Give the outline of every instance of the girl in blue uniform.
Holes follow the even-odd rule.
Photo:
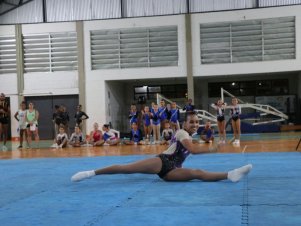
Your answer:
[[[226,140],[226,135],[225,124],[226,126],[225,119],[225,109],[227,105],[227,104],[222,102],[222,100],[218,100],[217,103],[214,103],[210,105],[216,110],[217,120],[218,127],[219,133],[219,143],[221,144],[225,144]]]
[[[130,140],[123,141],[125,142],[123,143],[129,145],[138,144],[142,144],[142,133],[140,129],[138,129],[138,127],[137,123],[133,122],[135,123],[132,123],[131,127],[132,127],[130,134]]]
[[[131,105],[129,114],[130,124],[130,125],[135,122],[136,123],[138,123],[138,112],[136,106],[137,105]]]
[[[241,125],[240,118],[241,112],[241,108],[239,104],[238,103],[238,99],[236,98],[232,98],[232,106],[230,106],[231,120],[234,135],[235,139],[233,143],[235,145],[239,145],[240,143],[240,137],[241,131],[240,129]]]
[[[229,179],[230,181],[235,182],[239,181],[244,175],[248,174],[252,167],[251,163],[245,166],[226,172],[210,172],[198,169],[193,169],[183,168],[182,165],[186,158],[191,154],[198,154],[207,153],[214,150],[208,149],[208,147],[192,142],[191,135],[195,133],[199,126],[199,120],[196,114],[187,114],[184,124],[184,129],[178,130],[172,140],[170,145],[166,151],[154,157],[122,165],[114,165],[99,169],[79,172],[71,177],[71,181],[78,181],[98,175],[109,174],[131,174],[135,173],[156,174],[165,181],[188,181],[196,179],[204,181],[216,181]]]
[[[211,127],[211,122],[209,121],[207,121],[204,128],[201,133],[201,138],[204,142],[205,140],[205,143],[209,143],[214,141],[214,131]]]
[[[146,141],[149,141],[152,130],[151,119],[151,115],[150,110],[148,106],[145,106],[144,109],[144,111],[142,111],[142,116],[144,129],[144,133]]]
[[[152,126],[153,130],[152,128],[153,133],[154,143],[159,143],[160,135],[160,125],[161,121],[160,117],[160,113],[158,109],[158,105],[155,104],[153,107],[152,118]]]
[[[171,104],[170,117],[170,121],[171,127],[174,132],[180,128],[179,123],[180,114],[178,109],[177,108],[176,102],[174,102]]]
[[[165,127],[164,126],[164,121],[167,120],[167,109],[165,105],[165,101],[163,100],[161,100],[160,103],[160,107],[158,108],[159,112],[160,120],[161,124],[161,128]]]

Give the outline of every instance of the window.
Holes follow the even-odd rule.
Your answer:
[[[144,100],[154,99],[152,100],[156,99],[156,95],[157,93],[161,94],[167,98],[171,99],[176,98],[184,98],[186,97],[187,89],[187,85],[185,84],[178,84],[174,85],[166,85],[148,86],[144,86],[134,87],[134,99],[137,100],[138,100],[138,98],[143,96],[146,99]]]
[[[9,73],[16,73],[16,43],[15,36],[0,36],[0,74]]]
[[[107,69],[137,68],[146,67],[174,66],[178,66],[178,39],[177,26],[164,26],[162,27],[138,28],[107,30],[98,30],[90,32],[91,44],[91,60],[92,64],[91,66],[92,70]]]
[[[66,71],[70,71],[77,70],[77,38],[75,32],[68,32],[64,33],[53,33],[43,34],[25,35],[23,36],[24,58],[24,64],[25,72],[45,72]]]
[[[209,83],[208,86],[208,96],[211,97],[220,97],[221,95],[221,88],[223,88],[227,91],[236,96],[258,96],[281,95],[285,95],[289,94],[288,90],[289,84],[287,79],[279,79],[275,80],[269,80],[247,81],[240,81],[216,83]]]
[[[220,23],[209,23],[200,25],[200,40],[201,64],[209,64],[232,63],[246,62],[265,61],[276,60],[295,59],[295,17],[282,17],[280,18],[275,18],[259,20],[250,20],[234,22]]]

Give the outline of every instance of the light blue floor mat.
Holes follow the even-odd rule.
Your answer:
[[[301,154],[296,152],[286,153],[223,154],[194,155],[188,158],[184,167],[197,168],[213,171],[226,171],[251,162],[254,168],[248,177],[238,183],[232,183],[227,181],[215,182],[164,182],[155,175],[111,175],[99,176],[77,183],[72,183],[69,178],[77,171],[99,168],[113,164],[126,163],[150,157],[145,155],[137,156],[121,156],[82,158],[61,158],[4,160],[0,160],[0,170],[1,174],[0,183],[0,226],[73,225],[97,225],[106,226],[112,225],[151,226],[188,225],[203,226],[243,225],[266,226],[301,225],[301,182],[300,178],[301,166]]]

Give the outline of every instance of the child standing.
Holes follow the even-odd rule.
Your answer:
[[[222,100],[218,100],[217,103],[214,103],[210,105],[216,110],[217,117],[217,121],[219,133],[219,143],[221,144],[225,144],[226,140],[226,132],[225,127],[226,123],[225,122],[225,118],[224,114],[227,104],[222,102]]]
[[[241,112],[241,108],[239,104],[238,103],[238,99],[234,97],[233,99],[232,97],[232,106],[230,108],[231,117],[232,121],[232,126],[235,139],[233,143],[235,145],[239,145],[240,143],[240,135],[241,131],[240,129],[241,125],[240,118]]]
[[[171,104],[170,117],[170,121],[171,127],[174,132],[180,128],[179,123],[180,114],[178,109],[177,108],[176,102],[174,102]]]
[[[160,138],[160,113],[158,107],[158,106],[156,103],[153,107],[152,119],[153,135],[154,139],[154,143],[158,143]]]
[[[38,124],[39,112],[34,108],[34,104],[30,102],[28,106],[28,110],[26,110],[26,118],[27,126],[28,144],[29,144],[28,147],[29,149],[31,147],[32,135],[33,134],[34,134],[36,143],[38,144],[39,140],[38,128]]]
[[[144,129],[145,140],[148,141],[149,141],[152,130],[151,121],[151,115],[150,110],[148,106],[146,106],[145,105],[144,110],[142,113],[142,117],[143,121]]]
[[[130,121],[130,125],[135,122],[136,123],[138,123],[138,113],[136,105],[132,104],[130,108],[129,117]]]
[[[18,122],[19,126],[18,131],[19,129],[20,139],[20,144],[18,148],[19,149],[21,149],[23,146],[23,137],[25,134],[25,137],[28,144],[27,136],[27,132],[26,127],[27,126],[26,121],[26,104],[24,100],[20,105],[20,109],[16,112],[14,116],[15,118]]]
[[[158,108],[160,119],[161,125],[163,129],[164,126],[164,121],[167,120],[167,109],[165,105],[165,101],[163,100],[161,100],[160,103],[160,107]]]
[[[80,129],[81,130],[82,128],[83,120],[85,120],[89,118],[89,116],[83,111],[82,110],[82,105],[78,105],[77,108],[77,110],[74,117],[75,119],[76,127],[77,125]]]

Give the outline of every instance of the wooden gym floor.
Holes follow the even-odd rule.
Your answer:
[[[164,145],[121,145],[113,146],[91,147],[57,149],[49,148],[51,144],[51,141],[40,141],[39,148],[25,149],[27,148],[17,149],[19,142],[14,142],[8,143],[8,151],[0,151],[0,159],[41,158],[50,158],[73,157],[82,157],[105,156],[141,155],[152,155],[161,153],[168,147]],[[219,153],[239,153],[246,152],[244,153],[265,152],[291,152],[295,151],[298,142],[301,137],[301,132],[280,132],[282,133],[250,134],[242,134],[240,146],[235,146],[228,143],[219,147]],[[229,135],[228,140],[231,140],[231,135]],[[209,145],[207,144],[199,144],[203,146]],[[301,150],[300,146],[298,150]]]

